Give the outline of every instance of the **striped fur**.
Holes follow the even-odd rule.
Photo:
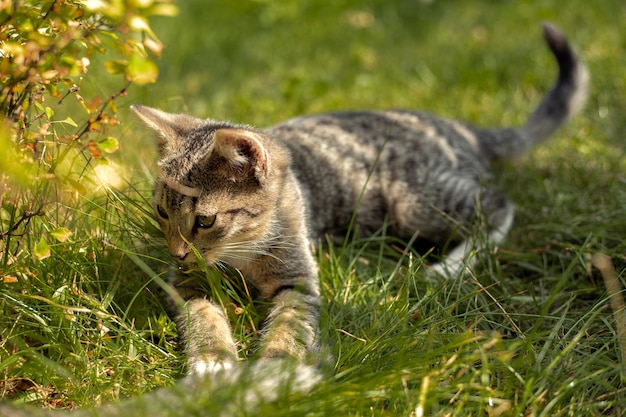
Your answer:
[[[405,111],[369,111],[334,113],[296,118],[263,131],[227,122],[198,119],[189,115],[171,114],[139,105],[132,108],[157,134],[160,153],[158,181],[154,192],[154,208],[174,259],[182,263],[196,261],[191,245],[211,264],[226,263],[240,270],[247,281],[257,288],[262,298],[274,302],[265,325],[260,354],[265,359],[292,357],[302,361],[316,349],[319,306],[317,269],[308,243],[328,234],[342,234],[356,211],[356,223],[362,232],[375,232],[388,222],[389,232],[407,241],[416,235],[436,245],[458,242],[443,263],[432,266],[432,271],[451,276],[463,269],[469,253],[479,246],[477,238],[466,233],[481,218],[491,244],[503,240],[513,221],[513,207],[500,191],[485,186],[492,160],[510,157],[544,140],[581,108],[586,96],[588,74],[565,39],[554,26],[546,25],[543,34],[560,67],[556,84],[521,128],[485,129],[419,112]],[[218,307],[203,297],[191,297],[181,308],[178,322],[186,344],[190,371],[200,373],[232,368],[238,355],[225,317]]]

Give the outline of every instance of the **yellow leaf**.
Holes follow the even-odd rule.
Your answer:
[[[112,60],[104,63],[105,69],[111,74],[116,74],[123,73],[126,69],[128,65],[128,62],[124,60]]]
[[[137,55],[133,55],[126,70],[127,75],[136,85],[143,85],[155,82],[158,75],[158,69],[155,63],[147,59]]]
[[[107,137],[107,138],[103,140],[96,143],[97,146],[103,151],[107,153],[112,153],[116,152],[119,148],[119,144],[118,140],[114,137]]]
[[[51,253],[50,248],[48,244],[44,238],[42,237],[38,243],[37,243],[33,249],[33,254],[37,260],[41,260],[40,261],[49,257]]]
[[[50,232],[51,237],[52,236],[58,241],[62,243],[66,242],[72,235],[73,233],[68,229],[64,227],[59,227]]]

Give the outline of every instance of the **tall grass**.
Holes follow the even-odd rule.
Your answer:
[[[323,301],[322,338],[329,353],[324,380],[307,395],[296,394],[258,407],[261,415],[535,415],[621,415],[625,412],[624,359],[619,356],[617,330],[600,273],[591,265],[591,255],[600,252],[612,258],[623,285],[626,262],[626,166],[624,132],[626,125],[626,36],[621,28],[626,12],[624,2],[542,1],[507,2],[447,1],[240,2],[188,0],[180,3],[179,20],[152,24],[165,46],[158,84],[130,90],[126,101],[266,127],[297,114],[352,108],[403,108],[422,109],[487,126],[520,124],[550,85],[557,70],[540,37],[540,22],[549,19],[563,29],[588,63],[593,81],[589,104],[583,114],[532,153],[497,167],[494,180],[518,206],[515,225],[504,245],[483,257],[459,280],[429,281],[420,254],[403,252],[402,244],[379,236],[326,245],[317,252]],[[149,205],[155,154],[151,138],[128,116],[121,135],[118,169],[127,184],[78,195],[74,204],[48,211],[19,241],[18,249],[2,259],[4,276],[0,286],[0,394],[7,400],[59,408],[83,407],[142,394],[158,387],[171,386],[182,374],[183,362],[173,326],[159,300],[159,282],[167,272],[168,257]],[[239,275],[198,270],[209,290],[221,281],[225,304],[233,322],[242,356],[254,357],[254,340],[262,307],[253,304]],[[74,232],[69,240],[52,244],[49,258],[40,259],[32,254],[42,233],[60,226]],[[214,400],[224,402],[246,386],[226,388]],[[83,88],[105,89],[91,78]]]

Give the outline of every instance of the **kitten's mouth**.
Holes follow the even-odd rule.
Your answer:
[[[187,255],[186,257],[182,259],[179,257],[172,257],[176,264],[179,271],[185,274],[187,274],[191,272],[197,267],[197,263],[194,257],[192,255],[191,257]]]
[[[187,255],[185,258],[174,258],[177,263],[181,266],[192,265],[197,264],[195,257]]]
[[[206,254],[202,254],[201,258],[198,258],[193,252],[189,252],[191,253],[186,254],[184,258],[177,257],[173,257],[177,263],[180,270],[190,271],[200,266],[206,265],[210,267],[215,267],[217,259],[212,256],[207,256]]]
[[[211,263],[207,262],[203,265],[199,263],[194,259],[187,261],[177,261],[179,271],[184,274],[189,274],[205,265],[211,267],[215,266]]]

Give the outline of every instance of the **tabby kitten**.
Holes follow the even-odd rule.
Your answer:
[[[559,65],[558,80],[522,128],[485,129],[419,112],[387,110],[331,113],[297,118],[264,130],[227,122],[200,119],[184,114],[172,114],[140,105],[131,108],[158,136],[158,178],[154,193],[154,208],[173,258],[180,263],[195,262],[197,252],[211,265],[227,264],[239,270],[262,298],[273,303],[261,337],[260,352],[261,359],[291,358],[303,360],[316,348],[320,300],[317,271],[309,242],[345,230],[355,212],[356,223],[363,232],[378,231],[387,221],[390,233],[407,241],[416,235],[438,245],[458,243],[443,262],[430,267],[439,274],[454,275],[462,269],[471,250],[479,246],[478,240],[465,233],[482,216],[490,243],[500,243],[512,225],[514,209],[501,192],[483,185],[492,161],[514,155],[545,139],[581,108],[586,96],[587,72],[564,37],[554,26],[544,25],[544,36]],[[232,367],[237,361],[236,345],[222,309],[201,295],[180,288],[186,300],[177,321],[184,340],[190,373],[204,373]]]

